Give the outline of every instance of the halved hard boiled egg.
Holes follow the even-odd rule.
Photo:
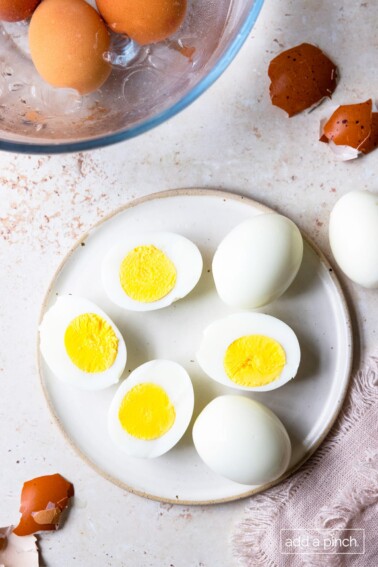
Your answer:
[[[123,241],[112,248],[104,258],[102,266],[102,279],[105,290],[110,299],[116,304],[126,309],[136,311],[147,311],[163,308],[184,297],[195,287],[201,276],[203,264],[201,254],[195,244],[183,236],[168,232],[153,232],[141,234],[129,235]]]
[[[202,342],[196,357],[203,371],[216,381],[224,385],[247,391],[267,391],[275,389],[285,384],[296,375],[300,361],[300,349],[297,337],[292,329],[284,322],[271,316],[260,313],[238,313],[214,322],[205,329]]]
[[[129,456],[144,458],[151,458],[159,456],[170,450],[183,436],[191,420],[194,404],[194,394],[191,379],[183,367],[175,362],[167,360],[152,360],[136,368],[118,389],[109,409],[108,420],[108,428],[110,436],[116,445]]]
[[[44,359],[52,371],[58,378],[79,388],[89,390],[100,390],[118,382],[125,368],[127,355],[125,342],[120,332],[113,322],[97,305],[86,299],[69,295],[58,297],[57,301],[45,314],[39,329],[40,333],[40,348]]]

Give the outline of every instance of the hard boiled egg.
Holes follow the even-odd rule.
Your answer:
[[[105,257],[102,266],[102,279],[105,290],[110,299],[116,304],[126,309],[136,311],[146,311],[159,309],[168,306],[187,295],[196,285],[201,275],[203,264],[201,255],[197,247],[188,239],[178,234],[166,232],[152,232],[150,233],[129,235],[111,249]]]
[[[224,385],[247,391],[266,391],[276,389],[296,376],[300,361],[300,349],[297,337],[292,329],[279,319],[260,313],[238,313],[216,321],[209,325],[204,332],[197,359],[203,371],[216,381]]]
[[[351,191],[338,200],[331,213],[329,227],[329,235],[331,248],[336,261],[345,274],[353,281],[367,288],[378,288],[378,195],[365,191]]]
[[[151,458],[159,456],[165,453],[178,443],[188,427],[192,415],[194,403],[194,395],[191,380],[185,369],[175,362],[167,360],[153,360],[142,365],[133,371],[118,389],[110,407],[108,417],[108,428],[110,436],[116,445],[129,456],[144,458]]]
[[[43,357],[53,373],[60,379],[81,389],[92,390],[100,390],[118,382],[124,370],[126,362],[126,347],[121,333],[109,317],[97,306],[89,300],[74,296],[68,295],[59,297],[55,303],[45,314],[40,326],[40,347]]]
[[[127,34],[132,39],[141,44],[147,44],[165,40],[171,35],[176,32],[183,22],[186,14],[187,4],[187,0],[96,0],[98,9],[102,16],[114,32]]]
[[[97,12],[84,0],[43,0],[34,13],[30,22],[29,35],[30,52],[35,67],[44,80],[53,86],[76,89],[80,94],[85,94],[95,91],[105,82],[111,71],[111,65],[102,57],[109,48],[110,42],[110,35],[103,21]]]
[[[269,303],[276,299],[286,291],[296,276],[302,261],[303,251],[303,241],[300,231],[292,221],[284,216],[273,213],[268,213],[255,216],[235,227],[221,242],[214,256],[212,268],[215,284],[220,298],[227,304],[233,307],[251,309],[260,307]]]
[[[258,485],[271,482],[280,477],[286,470],[289,464],[291,455],[291,446],[290,439],[284,426],[277,416],[264,405],[246,397],[228,395],[215,398],[205,407],[197,418],[193,428],[193,439],[196,450],[204,462],[216,473],[237,483],[251,485]]]

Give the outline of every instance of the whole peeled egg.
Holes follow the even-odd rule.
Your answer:
[[[12,22],[21,21],[30,17],[37,6],[41,0],[0,0],[0,20]]]
[[[29,35],[29,43],[32,60],[38,72],[44,80],[53,86],[58,87],[75,89],[81,94],[86,94],[92,92],[101,87],[108,77],[111,71],[111,66],[103,57],[110,44],[110,36],[105,24],[95,9],[90,6],[85,0],[43,0],[34,13],[30,22]]]
[[[345,274],[354,282],[366,288],[378,288],[378,195],[367,191],[360,191],[356,190],[348,193],[338,200],[330,214],[329,235],[331,249],[337,263]]]
[[[225,395],[213,399],[202,411],[196,420],[193,429],[193,439],[195,447],[200,457],[210,469],[222,476],[237,483],[251,485],[258,485],[272,482],[281,476],[286,470],[289,464],[291,456],[291,442],[285,427],[276,415],[264,405],[252,399],[242,396]]]
[[[293,281],[301,265],[303,254],[303,242],[301,234],[297,227],[290,219],[275,213],[267,213],[258,215],[239,224],[222,240],[213,258],[212,270],[217,291],[221,299],[227,304],[233,307],[251,309],[263,306],[276,299],[286,291]]]
[[[109,26],[114,32],[127,34],[132,39],[142,45],[163,41],[176,32],[183,22],[186,14],[187,4],[187,0],[96,0],[98,10]]]

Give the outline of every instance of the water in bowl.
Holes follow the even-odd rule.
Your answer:
[[[134,127],[159,114],[179,101],[209,72],[233,39],[237,28],[247,16],[253,6],[254,1],[232,0],[189,0],[187,17],[181,29],[167,41],[148,46],[140,46],[124,36],[113,34],[110,51],[103,55],[112,65],[113,69],[110,77],[102,88],[89,95],[81,96],[74,90],[52,88],[38,76],[30,57],[28,47],[28,22],[0,23],[0,136],[16,141],[43,142],[77,141],[106,135]]]

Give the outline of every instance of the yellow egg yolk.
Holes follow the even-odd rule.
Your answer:
[[[110,368],[113,364],[117,356],[118,350],[118,339],[113,329],[105,319],[98,315],[93,313],[85,313],[78,316],[71,321],[66,330],[64,338],[65,349],[72,362],[81,370],[85,372],[92,373],[103,372]]]
[[[153,383],[142,383],[133,387],[124,397],[120,406],[118,416],[123,429],[132,436],[142,440],[151,440],[159,438],[169,431],[173,424],[176,416],[174,407],[171,402],[167,394],[163,388]]]
[[[119,274],[121,285],[126,294],[132,299],[136,301],[147,303],[153,302],[161,299],[171,292],[176,283],[176,269],[174,265],[164,252],[152,245],[144,245],[135,248],[124,258],[121,265]]]
[[[280,375],[286,363],[286,355],[284,350],[280,343],[269,337],[261,335],[249,335],[238,338],[228,346],[224,359],[224,366],[227,376],[234,382],[239,385],[249,387],[254,387],[263,386],[277,379]]]

